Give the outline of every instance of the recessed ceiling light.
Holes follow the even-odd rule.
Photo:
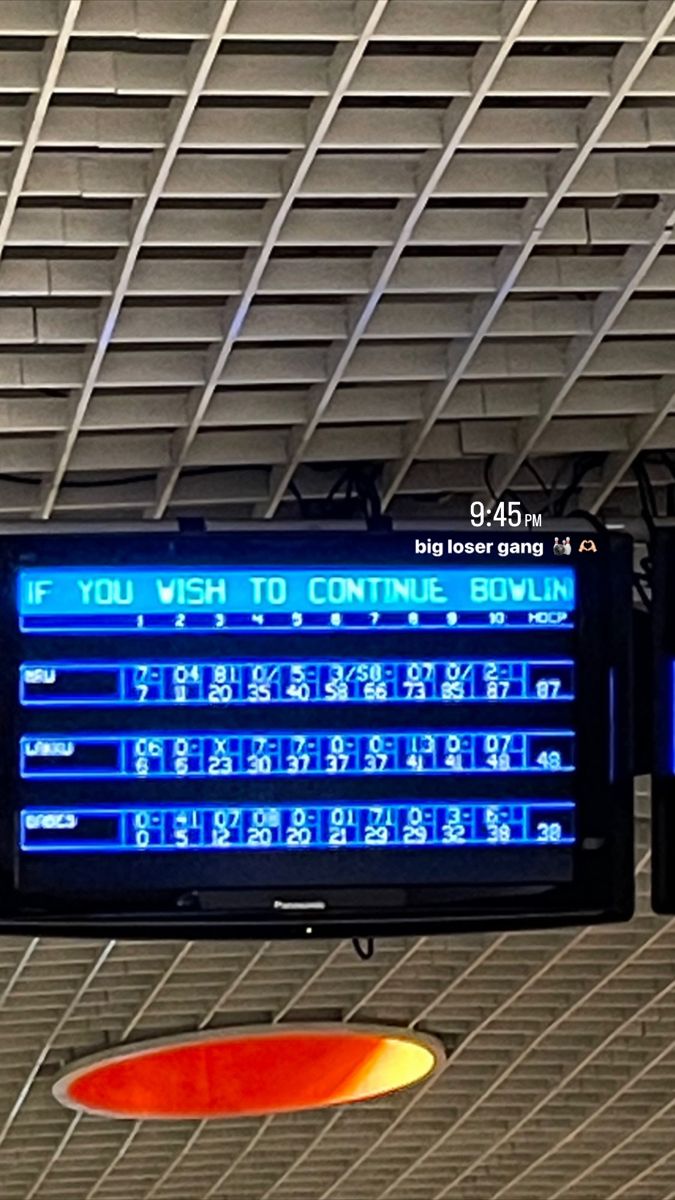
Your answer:
[[[372,1099],[419,1083],[439,1068],[445,1057],[442,1045],[433,1038],[404,1029],[334,1024],[315,1025],[257,1026],[186,1035],[116,1048],[78,1063],[54,1083],[53,1094],[65,1106],[101,1116],[135,1119],[198,1119],[249,1116],[342,1105]]]

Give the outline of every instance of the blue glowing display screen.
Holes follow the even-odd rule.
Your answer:
[[[670,740],[671,749],[670,754],[670,769],[675,775],[675,661],[670,664],[670,694],[671,698],[670,711],[671,715]]]
[[[396,660],[387,659],[314,661],[261,660],[250,662],[228,660],[169,662],[165,661],[89,663],[61,661],[23,664],[20,673],[20,697],[22,705],[40,707],[81,706],[213,706],[291,704],[467,702],[572,700],[574,695],[574,661],[525,659]]]
[[[115,852],[153,849],[157,851],[263,849],[325,849],[382,847],[467,846],[496,847],[500,846],[570,844],[574,843],[572,802],[471,802],[454,805],[412,801],[406,804],[394,803],[257,807],[131,808],[27,809],[21,816],[21,847],[27,851],[90,851],[104,846]]]
[[[136,569],[114,571],[28,568],[18,572],[18,601],[20,628],[26,632],[182,632],[278,630],[361,629],[431,628],[572,625],[575,602],[575,574],[570,568],[533,567],[508,570],[454,568],[366,573],[363,568],[269,571],[195,569],[191,571]]]
[[[167,735],[160,732],[126,735],[41,735],[21,738],[21,771],[24,778],[76,779],[81,778],[223,778],[245,776],[354,775],[369,776],[497,772],[501,773],[570,771],[574,769],[573,730],[540,731],[536,730],[443,730],[414,731],[285,733],[187,734]]]
[[[17,633],[21,647],[18,681],[19,850],[32,859],[40,855],[162,855],[162,863],[185,862],[184,850],[218,862],[218,851],[305,851],[397,851],[479,851],[483,864],[515,847],[538,848],[537,852],[575,845],[577,576],[573,567],[550,564],[484,567],[329,565],[306,569],[285,565],[200,564],[192,566],[22,566],[15,575]]]

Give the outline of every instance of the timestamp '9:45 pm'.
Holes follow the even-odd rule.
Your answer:
[[[471,525],[476,528],[489,528],[495,525],[512,528],[518,528],[522,526],[528,528],[540,528],[542,524],[542,514],[523,512],[520,501],[497,501],[494,507],[487,507],[481,500],[476,500],[471,503],[470,510]]]

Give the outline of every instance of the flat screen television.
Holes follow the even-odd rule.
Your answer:
[[[631,546],[627,537],[594,534],[595,552],[581,552],[577,537],[565,555],[549,534],[508,539],[477,532],[363,531],[313,528],[202,533],[40,534],[0,538],[3,745],[0,856],[0,926],[13,931],[210,936],[353,936],[551,925],[627,918],[632,910],[632,785],[629,743]]]
[[[662,527],[655,532],[653,543],[652,632],[653,636],[652,731],[652,901],[655,912],[675,915],[675,610],[675,527]]]

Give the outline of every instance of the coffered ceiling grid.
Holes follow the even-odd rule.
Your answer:
[[[288,485],[308,501],[325,495],[351,462],[376,465],[392,514],[426,515],[435,496],[448,516],[466,516],[468,498],[485,490],[486,465],[495,489],[514,488],[541,508],[541,488],[529,465],[558,493],[585,455],[584,506],[611,515],[639,512],[632,460],[651,450],[656,489],[672,482],[666,451],[674,449],[675,301],[675,5],[666,0],[178,0],[0,0],[0,517],[287,516],[298,512]]]
[[[597,1196],[665,1200],[675,1185],[671,1132],[675,1065],[675,986],[672,973],[675,925],[648,912],[645,796],[642,788],[638,797],[638,914],[633,924],[602,929],[381,941],[369,963],[357,960],[349,943],[113,943],[6,940],[0,946],[0,1166],[6,1200],[144,1200],[297,1197],[386,1200],[390,1197],[520,1198],[595,1200]],[[448,1063],[440,1074],[419,1089],[366,1106],[261,1119],[178,1123],[116,1122],[72,1114],[54,1104],[50,1092],[54,1074],[75,1058],[110,1045],[183,1030],[273,1020],[281,1023],[306,1018],[402,1023],[436,1033],[448,1047]]]
[[[443,496],[442,513],[460,517],[490,471],[493,487],[512,486],[538,507],[540,486],[527,463],[562,491],[581,455],[595,456],[583,481],[583,505],[609,515],[639,511],[632,461],[639,452],[675,450],[675,252],[675,5],[656,0],[228,0],[0,0],[0,518],[296,515],[290,480],[304,499],[323,497],[351,462],[377,463],[392,514],[429,514],[429,500]],[[0,1175],[3,1200],[455,1200],[675,1200],[673,927],[650,914],[647,903],[646,796],[640,789],[638,826],[640,909],[633,925],[599,930],[382,942],[372,962],[360,963],[348,945],[0,941]],[[417,1024],[443,1037],[450,1054],[447,1068],[428,1087],[363,1108],[203,1125],[119,1123],[68,1114],[50,1098],[53,1075],[74,1058],[115,1043],[188,1029],[309,1017]],[[651,468],[657,490],[673,481],[666,457]]]
[[[644,42],[639,46],[623,46],[610,65],[610,93],[607,100],[592,99],[578,121],[578,146],[571,154],[563,150],[549,167],[550,193],[531,205],[531,211],[525,213],[525,236],[522,246],[513,251],[505,250],[503,268],[498,270],[498,288],[492,300],[479,307],[483,309],[476,329],[465,346],[460,342],[449,352],[450,373],[439,395],[429,406],[429,411],[416,430],[400,463],[389,471],[390,477],[385,495],[386,502],[392,498],[440,416],[451,399],[457,384],[464,375],[493,325],[516,280],[522,271],[548,222],[571,191],[594,149],[601,144],[603,135],[675,19],[675,4],[658,1],[643,6]],[[495,480],[495,487],[500,495],[513,480],[517,471],[560,406],[565,393],[561,388],[560,397],[545,403],[534,430],[523,435],[516,433],[517,452],[512,463]],[[631,287],[626,283],[610,303],[610,311],[601,328],[594,332],[578,372],[590,361],[603,336],[610,331],[636,285],[631,278]],[[591,326],[595,331],[597,306],[592,315]],[[672,228],[669,214],[666,228],[669,235]]]

